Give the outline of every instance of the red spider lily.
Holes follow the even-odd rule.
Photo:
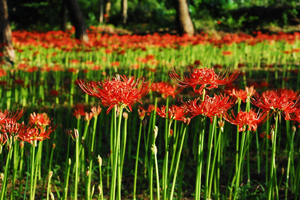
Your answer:
[[[98,107],[92,107],[91,110],[92,114],[93,112],[93,117],[95,117],[99,115],[101,113],[102,109],[99,105]]]
[[[212,124],[213,118],[214,116],[218,116],[221,117],[225,112],[226,114],[227,110],[233,107],[235,103],[236,99],[232,98],[231,100],[228,96],[224,95],[214,95],[214,97],[210,97],[207,95],[204,100],[205,101],[200,102],[200,99],[198,98],[194,100],[190,100],[187,102],[183,102],[184,106],[186,106],[189,113],[191,117],[192,118],[198,115],[203,115],[209,117]]]
[[[23,141],[25,141],[31,143],[34,141],[42,141],[46,139],[50,139],[49,135],[56,129],[56,125],[54,128],[50,127],[47,129],[46,129],[43,127],[31,128],[30,126],[28,127],[27,127],[21,131],[20,131],[19,135],[19,139]]]
[[[229,95],[234,97],[238,99],[241,99],[245,104],[245,101],[256,93],[256,91],[253,86],[249,87],[246,87],[245,90],[240,89],[238,90],[234,88],[232,89],[225,90],[225,92]]]
[[[136,79],[133,77],[128,78],[124,75],[125,76],[116,75],[118,76],[112,78],[112,79],[108,78],[103,81],[95,82],[91,82],[87,83],[82,80],[77,80],[78,84],[85,93],[92,96],[97,97],[101,99],[102,103],[105,107],[109,107],[107,113],[116,105],[119,106],[123,106],[126,108],[128,105],[129,110],[132,111],[132,105],[137,101],[143,103],[139,100],[149,92],[149,82],[145,82],[144,79],[139,79],[141,78]]]
[[[239,131],[245,131],[247,125],[249,131],[254,131],[256,130],[258,125],[262,125],[268,118],[268,112],[260,113],[261,112],[256,113],[255,110],[252,109],[248,112],[240,111],[235,117],[233,110],[231,110],[232,116],[228,115],[228,113],[224,113],[224,114],[223,118],[230,123],[235,125],[239,126]]]
[[[252,104],[258,107],[264,111],[268,111],[272,110],[275,112],[281,113],[285,116],[285,120],[290,120],[290,115],[291,113],[295,113],[299,109],[300,105],[298,101],[299,97],[295,98],[297,99],[292,99],[291,100],[292,96],[288,96],[287,93],[283,93],[279,91],[266,91],[261,94],[261,96],[257,94],[255,94],[251,101]]]
[[[176,72],[175,68],[173,71],[169,73],[170,78],[177,84],[182,87],[187,87],[191,86],[194,90],[200,93],[202,93],[203,89],[205,88],[211,90],[209,89],[217,88],[219,84],[220,85],[224,85],[231,82],[237,78],[239,74],[238,70],[233,71],[230,75],[230,70],[225,70],[222,74],[218,75],[214,72],[214,69],[200,68],[202,69],[196,69],[192,67],[189,67],[189,74],[187,75],[183,75],[178,72]],[[196,89],[199,84],[201,86],[198,90]]]
[[[22,117],[25,111],[24,109],[20,109],[20,110],[14,112],[6,110],[5,109],[4,114],[1,110],[0,113],[0,124],[6,123],[8,121],[16,122],[17,121]]]
[[[152,83],[151,86],[151,90],[154,91],[155,91],[162,95],[163,98],[167,98],[169,96],[173,96],[171,97],[175,98],[175,94],[176,95],[182,91],[181,89],[177,89],[179,88],[175,85],[172,85],[166,82],[159,82],[155,83]]]
[[[139,108],[141,111],[145,111],[149,117],[150,113],[151,115],[151,112],[155,110],[155,106],[151,104],[150,105],[149,103],[148,108],[147,110],[141,106],[139,106]]]
[[[143,120],[146,114],[146,110],[142,109],[143,110],[138,109],[138,113],[140,120]]]
[[[42,126],[44,127],[50,125],[51,121],[47,114],[45,113],[40,113],[36,114],[34,111],[31,115],[30,113],[29,122],[30,123],[35,124],[37,126]]]
[[[80,119],[81,116],[85,116],[84,106],[82,104],[78,104],[76,107],[78,108],[74,110],[73,115],[78,119]]]
[[[8,139],[8,135],[6,133],[0,134],[0,154],[2,150],[2,146],[6,144],[4,143],[6,143]]]
[[[179,106],[173,105],[169,107],[167,113],[166,110],[166,106],[162,105],[161,108],[157,108],[157,115],[158,115],[163,118],[167,118],[167,116],[169,120],[176,120],[186,122],[187,120],[188,110],[184,108]]]
[[[85,112],[84,120],[86,121],[90,121],[92,119],[93,115],[92,111],[91,113]]]

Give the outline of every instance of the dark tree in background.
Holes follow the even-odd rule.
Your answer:
[[[177,30],[179,34],[182,34],[186,33],[189,35],[194,35],[194,27],[190,16],[189,13],[188,7],[187,0],[173,0],[175,6],[176,14],[176,20]]]
[[[11,29],[8,20],[8,13],[7,4],[6,0],[0,0],[0,50],[8,60],[9,62],[13,63],[15,59],[15,53],[12,44],[12,40]]]
[[[86,31],[87,29],[84,19],[84,17],[80,8],[77,0],[64,0],[64,2],[66,6],[68,9],[71,20],[75,28],[75,38],[76,38],[82,41],[87,42],[89,41],[89,39]]]

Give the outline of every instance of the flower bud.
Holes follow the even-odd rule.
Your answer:
[[[102,157],[101,159],[100,155],[98,155],[98,160],[99,166],[102,166]]]
[[[123,112],[123,117],[126,121],[128,118],[128,113],[127,112]]]
[[[50,192],[51,200],[55,200],[54,196],[52,192]]]
[[[93,185],[91,193],[91,198],[93,196],[95,189],[95,185]]]
[[[157,153],[157,149],[156,145],[153,144],[151,148],[152,152],[156,155]]]
[[[158,128],[159,127],[155,126],[153,131],[154,137],[154,139],[156,139],[158,134]]]
[[[89,170],[86,170],[86,176],[89,176]]]
[[[49,180],[52,178],[53,172],[54,171],[50,171],[49,174]]]
[[[57,144],[53,143],[52,148],[55,149],[56,145]]]
[[[100,185],[98,186],[99,194],[100,196],[102,192]]]
[[[24,148],[24,141],[20,141],[19,145],[21,150],[22,149]]]
[[[71,165],[71,159],[69,157],[69,161],[68,164]]]

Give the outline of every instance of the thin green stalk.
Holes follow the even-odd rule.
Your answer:
[[[212,129],[209,133],[208,148],[208,152],[207,163],[206,172],[205,189],[205,193],[204,198],[207,199],[207,195],[210,200],[210,194],[208,193],[209,181],[210,173],[213,173],[213,171],[210,172],[211,166],[210,168],[211,159],[211,155],[212,149],[213,139],[215,128],[217,118],[215,115],[213,119]]]
[[[64,192],[63,199],[63,200],[67,200],[68,194],[68,189],[69,179],[71,164],[71,160],[69,157],[68,162],[67,166],[68,166],[66,171],[67,171],[65,178]]]
[[[119,109],[118,118],[118,127],[116,135],[116,141],[114,151],[113,157],[114,156],[112,176],[112,186],[110,192],[110,199],[115,199],[115,193],[116,185],[117,177],[118,179],[118,197],[121,198],[121,174],[118,174],[116,173],[119,171],[120,165],[118,162],[120,158],[119,152],[120,142],[120,135],[121,123],[122,119],[123,107],[121,106],[117,109]],[[116,106],[114,109],[115,113],[116,111]],[[116,176],[118,175],[118,177]]]
[[[278,121],[279,113],[276,113],[275,120],[275,128],[274,132],[272,136],[272,152],[271,163],[270,168],[271,166],[270,173],[270,180],[268,186],[268,200],[271,200],[273,196],[273,186],[275,174],[274,172],[275,170],[275,163],[276,147],[277,131],[278,125]]]
[[[186,129],[187,129],[188,124],[185,124],[184,127],[183,133],[179,135],[182,135],[180,142],[179,150],[177,155],[176,158],[176,165],[175,169],[174,174],[172,185],[171,193],[170,196],[170,200],[174,199],[173,198],[174,191],[176,183],[176,179],[178,172],[179,164],[182,150],[183,144],[185,140]],[[175,155],[175,152],[174,153]]]
[[[47,190],[47,200],[49,200],[49,198],[51,190],[51,180],[53,173],[51,170],[49,173],[48,179]]]
[[[99,191],[99,197],[100,195],[102,200],[104,199],[103,194],[103,190],[102,175],[102,158],[98,155],[99,172],[99,176],[100,182],[98,187],[100,188]]]
[[[238,170],[236,176],[235,192],[234,193],[234,200],[237,198],[239,188],[240,184],[239,185],[240,181],[241,171],[243,160],[244,146],[246,134],[244,130],[242,133],[242,138],[240,148],[240,152],[238,153],[240,153]]]
[[[135,200],[136,198],[136,188],[137,178],[138,162],[139,153],[140,143],[142,128],[142,119],[140,122],[139,132],[138,139],[137,149],[136,156],[135,168],[134,179],[134,184],[133,199]]]
[[[209,184],[208,195],[208,199],[210,199],[211,190],[213,179],[213,174],[215,173],[213,173],[215,165],[216,158],[219,156],[216,156],[220,154],[219,148],[215,148],[214,152],[214,156],[212,165],[211,170]],[[221,137],[221,133],[222,133],[221,129],[220,129],[217,141],[215,146],[218,147],[220,142]],[[215,196],[218,197],[219,197],[219,193],[215,193]]]
[[[290,166],[292,154],[294,146],[294,138],[296,129],[297,128],[293,127],[292,136],[290,139],[290,147],[288,157],[288,161],[287,170],[286,181],[285,196],[285,200],[287,200],[288,196],[289,182],[289,180]]]
[[[76,146],[74,147],[76,148],[75,151],[75,178],[74,195],[74,199],[77,200],[78,198],[78,181],[79,175],[78,171],[79,167],[79,134],[77,129],[75,129],[74,132],[75,137],[72,139],[75,139]]]
[[[7,199],[5,197],[6,194],[8,175],[11,162],[11,159],[13,151],[13,146],[12,144],[8,152],[6,162],[4,176],[2,183],[2,186],[0,199],[1,200]]]
[[[34,189],[34,173],[35,167],[34,162],[35,164],[34,160],[35,162],[35,142],[36,142],[35,140],[31,146],[31,166],[30,181],[30,200],[33,200],[34,198],[33,193],[34,195],[33,187]]]
[[[85,197],[89,197],[90,195],[90,189],[92,178],[93,169],[92,171],[93,163],[94,147],[95,137],[97,122],[97,115],[94,115],[93,131],[91,141],[89,154],[89,171],[87,185],[87,196]]]

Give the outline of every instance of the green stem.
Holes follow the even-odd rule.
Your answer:
[[[137,178],[138,162],[139,153],[140,143],[142,128],[142,121],[140,121],[139,133],[138,140],[137,149],[136,156],[135,167],[134,180],[134,184],[133,199],[135,200],[136,198],[136,188]]]
[[[179,164],[182,150],[183,144],[185,139],[186,129],[188,125],[184,125],[184,129],[182,135],[178,153],[176,159],[176,165],[174,173],[174,176],[172,184],[172,188],[170,198],[170,200],[174,199],[173,198],[174,189],[176,184],[176,179],[178,172]],[[174,153],[175,155],[175,152]]]

